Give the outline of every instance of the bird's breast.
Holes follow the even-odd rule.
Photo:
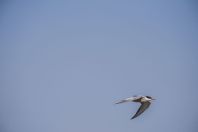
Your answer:
[[[141,102],[146,102],[150,100],[146,98],[141,98]]]

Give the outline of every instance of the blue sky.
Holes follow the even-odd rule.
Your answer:
[[[195,132],[198,130],[197,126],[198,109],[197,105],[198,65],[197,59],[198,55],[197,37],[198,31],[197,6],[197,2],[191,0],[159,1],[155,0],[151,1],[126,0],[122,1],[114,0],[107,0],[93,1],[89,0],[81,1],[49,1],[45,0],[35,1],[16,0],[4,1],[0,2],[0,56],[1,60],[0,71],[0,107],[0,130],[4,132],[63,132],[70,131],[75,132],[79,131],[84,132],[118,132],[122,131],[129,132],[134,131],[143,132],[147,131],[160,132],[174,131],[175,132]],[[132,103],[120,105],[113,104],[120,99],[137,94],[150,95],[157,99],[148,110],[139,117],[130,121],[131,116],[135,113],[138,108],[139,104]]]

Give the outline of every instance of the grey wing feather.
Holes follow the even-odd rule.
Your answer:
[[[141,103],[141,105],[136,113],[131,119],[133,119],[137,117],[143,113],[150,105],[152,103],[148,102],[143,102],[145,103]]]

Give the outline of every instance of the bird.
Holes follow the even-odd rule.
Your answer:
[[[150,96],[146,96],[138,95],[140,96],[135,96],[124,99],[117,102],[114,104],[119,104],[129,102],[134,102],[141,103],[141,105],[137,111],[131,119],[131,120],[137,117],[143,113],[150,105],[152,100],[156,100],[152,97]]]

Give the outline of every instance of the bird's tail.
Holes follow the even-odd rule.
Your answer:
[[[132,102],[137,98],[133,97],[128,97],[130,98],[123,99],[115,103],[116,104],[118,104],[128,102]]]
[[[115,103],[115,104],[119,104],[124,103],[129,101],[127,100],[123,99],[125,100],[121,100]]]

